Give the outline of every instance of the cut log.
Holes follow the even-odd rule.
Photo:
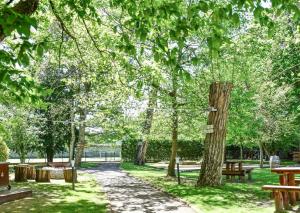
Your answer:
[[[36,182],[50,182],[50,171],[48,170],[40,169],[36,169],[36,179],[35,177]]]
[[[20,164],[18,165],[17,165],[14,167],[15,171],[15,181],[18,182],[27,182],[27,172],[28,164]]]
[[[66,169],[64,169],[64,176],[65,182],[72,183],[73,181],[72,169],[70,168]],[[77,171],[78,170],[74,169],[74,182],[77,182]]]
[[[36,179],[35,178],[35,166],[31,165],[28,165],[27,170],[27,179],[32,180]]]

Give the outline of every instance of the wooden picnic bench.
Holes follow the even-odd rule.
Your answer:
[[[252,180],[252,176],[251,173],[253,169],[254,168],[249,168],[243,167],[242,162],[236,161],[229,161],[225,162],[226,166],[222,171],[222,175],[226,175],[226,179],[230,179],[231,177],[232,181],[235,177],[236,176],[238,176],[240,180],[244,180],[244,178],[247,174],[248,176],[248,180]],[[238,164],[238,167],[236,167],[236,164]]]
[[[275,203],[275,212],[279,213],[280,212],[284,212],[284,209],[288,210],[289,208],[290,210],[289,199],[290,193],[293,193],[300,192],[300,187],[298,186],[279,185],[265,185],[261,188],[264,190],[270,190],[273,192]]]
[[[61,168],[70,167],[71,166],[69,162],[50,162],[52,163],[48,163],[48,166],[56,168]]]

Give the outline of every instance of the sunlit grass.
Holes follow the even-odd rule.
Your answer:
[[[107,201],[105,196],[100,190],[100,186],[96,184],[96,182],[93,176],[88,174],[79,174],[79,183],[77,183],[75,191],[72,190],[70,183],[65,183],[64,180],[57,180],[50,183],[37,183],[33,182],[23,183],[12,183],[13,188],[27,188],[33,190],[33,197],[15,201],[1,205],[0,210],[1,213],[25,213],[29,212],[38,213],[93,213],[93,212],[98,213],[108,212],[106,211]]]
[[[270,193],[265,191],[261,190],[261,186],[267,184],[278,184],[279,180],[278,175],[271,173],[269,169],[254,169],[253,174],[253,181],[247,181],[243,183],[237,182],[227,182],[223,185],[219,187],[212,187],[198,188],[194,186],[200,172],[189,172],[181,173],[182,179],[188,178],[188,181],[183,181],[183,185],[178,185],[176,179],[166,178],[166,171],[161,169],[157,169],[147,166],[140,167],[129,163],[122,163],[122,168],[130,174],[145,180],[169,193],[181,198],[193,205],[198,209],[204,212],[244,213],[252,212],[273,213],[275,208],[273,202],[270,198]]]

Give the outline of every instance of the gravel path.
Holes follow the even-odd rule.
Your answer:
[[[91,170],[87,171],[95,174],[104,191],[105,191],[107,195],[113,212],[132,213],[144,212],[151,213],[195,213],[195,211],[187,205],[156,189],[147,184],[144,183],[138,179],[127,175],[125,172],[120,171],[118,163],[105,163],[98,168]]]

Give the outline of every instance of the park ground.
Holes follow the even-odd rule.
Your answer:
[[[181,172],[182,182],[179,186],[176,178],[167,178],[165,169],[154,168],[150,163],[143,166],[136,166],[131,163],[120,163],[121,173],[128,174],[129,178],[141,180],[140,184],[147,183],[160,191],[165,192],[173,197],[177,197],[184,203],[188,204],[195,210],[200,212],[209,213],[215,212],[220,213],[246,213],[250,212],[270,213],[275,211],[274,202],[270,197],[270,193],[262,190],[261,186],[267,184],[278,184],[278,176],[270,172],[269,168],[256,168],[253,172],[253,180],[242,182],[237,181],[229,182],[225,182],[221,187],[214,187],[196,188],[195,184],[200,171],[188,172]],[[1,212],[6,213],[40,212],[55,213],[83,213],[87,212],[92,213],[110,212],[112,201],[109,197],[109,192],[103,193],[105,185],[99,186],[99,176],[92,172],[104,166],[98,163],[85,163],[79,173],[79,183],[76,184],[76,190],[73,191],[70,184],[59,180],[51,180],[51,183],[36,183],[30,181],[26,183],[16,183],[12,182],[14,188],[28,188],[33,190],[33,197],[24,199],[1,205]],[[111,193],[117,193],[118,189],[110,187]],[[295,206],[293,212],[297,211],[298,206]],[[105,180],[104,176],[101,180]]]
[[[270,196],[270,192],[262,191],[261,186],[268,184],[273,185],[278,185],[279,182],[278,175],[271,173],[269,168],[262,169],[258,168],[253,170],[253,181],[239,182],[227,182],[223,185],[219,187],[214,187],[196,188],[195,184],[199,174],[199,171],[191,172],[185,172],[181,173],[183,183],[179,186],[176,179],[167,178],[165,170],[154,168],[147,165],[142,167],[134,165],[130,163],[123,163],[120,167],[131,175],[137,177],[150,183],[154,186],[185,201],[201,212],[213,213],[247,213],[252,212],[269,213],[273,213],[275,209],[274,203]],[[290,162],[286,162],[285,164],[290,164]],[[296,210],[297,206],[293,209]]]
[[[38,183],[31,181],[24,183],[16,183],[12,180],[12,188],[23,188],[30,189],[34,192],[32,197],[19,200],[3,204],[0,207],[0,213],[25,213],[29,212],[36,213],[84,213],[86,212],[91,213],[103,213],[108,212],[107,209],[108,202],[105,195],[97,183],[95,175],[88,173],[81,169],[78,174],[78,182],[76,185],[76,191],[72,190],[71,183],[65,183],[64,180],[51,180],[51,183]],[[97,164],[85,163],[83,169],[95,166]]]

